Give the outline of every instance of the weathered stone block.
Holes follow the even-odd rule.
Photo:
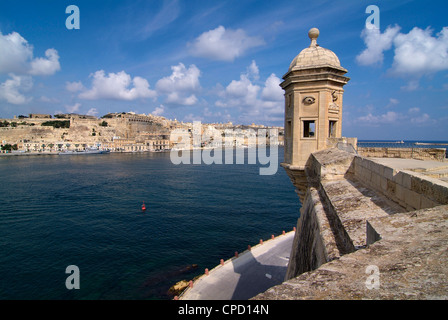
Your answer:
[[[404,195],[407,189],[403,188],[401,185],[397,184],[395,186],[395,197],[399,200],[404,202],[405,200],[405,199]]]
[[[374,188],[379,189],[381,188],[380,175],[376,172],[371,172],[371,184]]]
[[[424,196],[421,196],[421,209],[430,208],[440,205],[440,204]]]
[[[398,173],[394,175],[393,180],[395,182],[399,185],[402,185],[403,187],[403,176],[406,174],[400,171]]]
[[[403,187],[408,188],[406,189],[411,189],[411,181],[413,176],[407,172],[401,171],[402,175],[402,183]]]
[[[446,185],[446,183],[434,183],[433,186],[432,190],[433,192],[431,195],[433,200],[441,204],[448,204],[448,189]]]
[[[405,189],[404,188],[404,193],[405,203],[415,209],[420,209],[421,203],[421,194],[415,192],[411,190]]]
[[[377,174],[380,175],[381,175],[383,170],[382,169],[383,166],[380,164],[376,163],[372,161],[370,163],[370,168],[372,172]]]
[[[387,167],[384,166],[383,169],[383,176],[388,179],[391,180],[393,180],[395,174],[395,170],[391,168]]]
[[[384,192],[388,191],[387,190],[387,179],[383,176],[380,177],[381,190]]]
[[[411,190],[417,193],[421,193],[422,191],[422,184],[423,180],[418,177],[414,176],[411,180],[411,186],[410,190]],[[430,187],[427,185],[425,189],[428,190]]]
[[[393,181],[388,179],[387,182],[387,193],[391,194],[391,195],[395,194],[396,187],[396,183]]]

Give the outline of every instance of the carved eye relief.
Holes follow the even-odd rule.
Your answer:
[[[310,96],[308,96],[303,99],[303,103],[306,105],[310,105],[314,103],[315,102],[315,98]]]

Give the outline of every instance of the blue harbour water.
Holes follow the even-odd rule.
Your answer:
[[[169,299],[168,288],[179,280],[190,279],[219,264],[220,259],[227,259],[259,241],[292,229],[296,224],[299,215],[300,203],[293,186],[281,166],[275,175],[259,175],[259,165],[244,164],[236,165],[223,164],[173,165],[169,153],[110,154],[103,155],[63,156],[32,156],[0,157],[0,299]],[[65,272],[68,265],[77,265],[80,271],[80,289],[68,290],[64,284],[68,276]],[[283,157],[283,149],[279,148],[279,164]],[[143,213],[141,207],[143,200],[148,208]],[[189,268],[196,263],[198,268]]]

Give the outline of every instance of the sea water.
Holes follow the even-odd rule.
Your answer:
[[[299,216],[300,203],[293,186],[283,169],[279,167],[275,175],[259,175],[259,165],[243,164],[225,165],[207,164],[174,165],[170,160],[169,153],[112,153],[103,155],[0,157],[0,299],[169,299],[167,292],[170,286],[183,279],[189,280],[234,255],[235,251],[242,251],[264,239],[293,229]],[[65,284],[67,277],[66,268],[72,265],[78,266],[80,288],[69,290]],[[282,162],[283,151],[280,147],[278,164]],[[143,212],[140,207],[144,201],[147,209]]]

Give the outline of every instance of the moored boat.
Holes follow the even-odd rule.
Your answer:
[[[110,151],[108,150],[102,150],[90,148],[87,148],[87,149],[79,151],[75,151],[69,150],[58,153],[60,155],[78,155],[95,154],[103,154],[110,153]]]

